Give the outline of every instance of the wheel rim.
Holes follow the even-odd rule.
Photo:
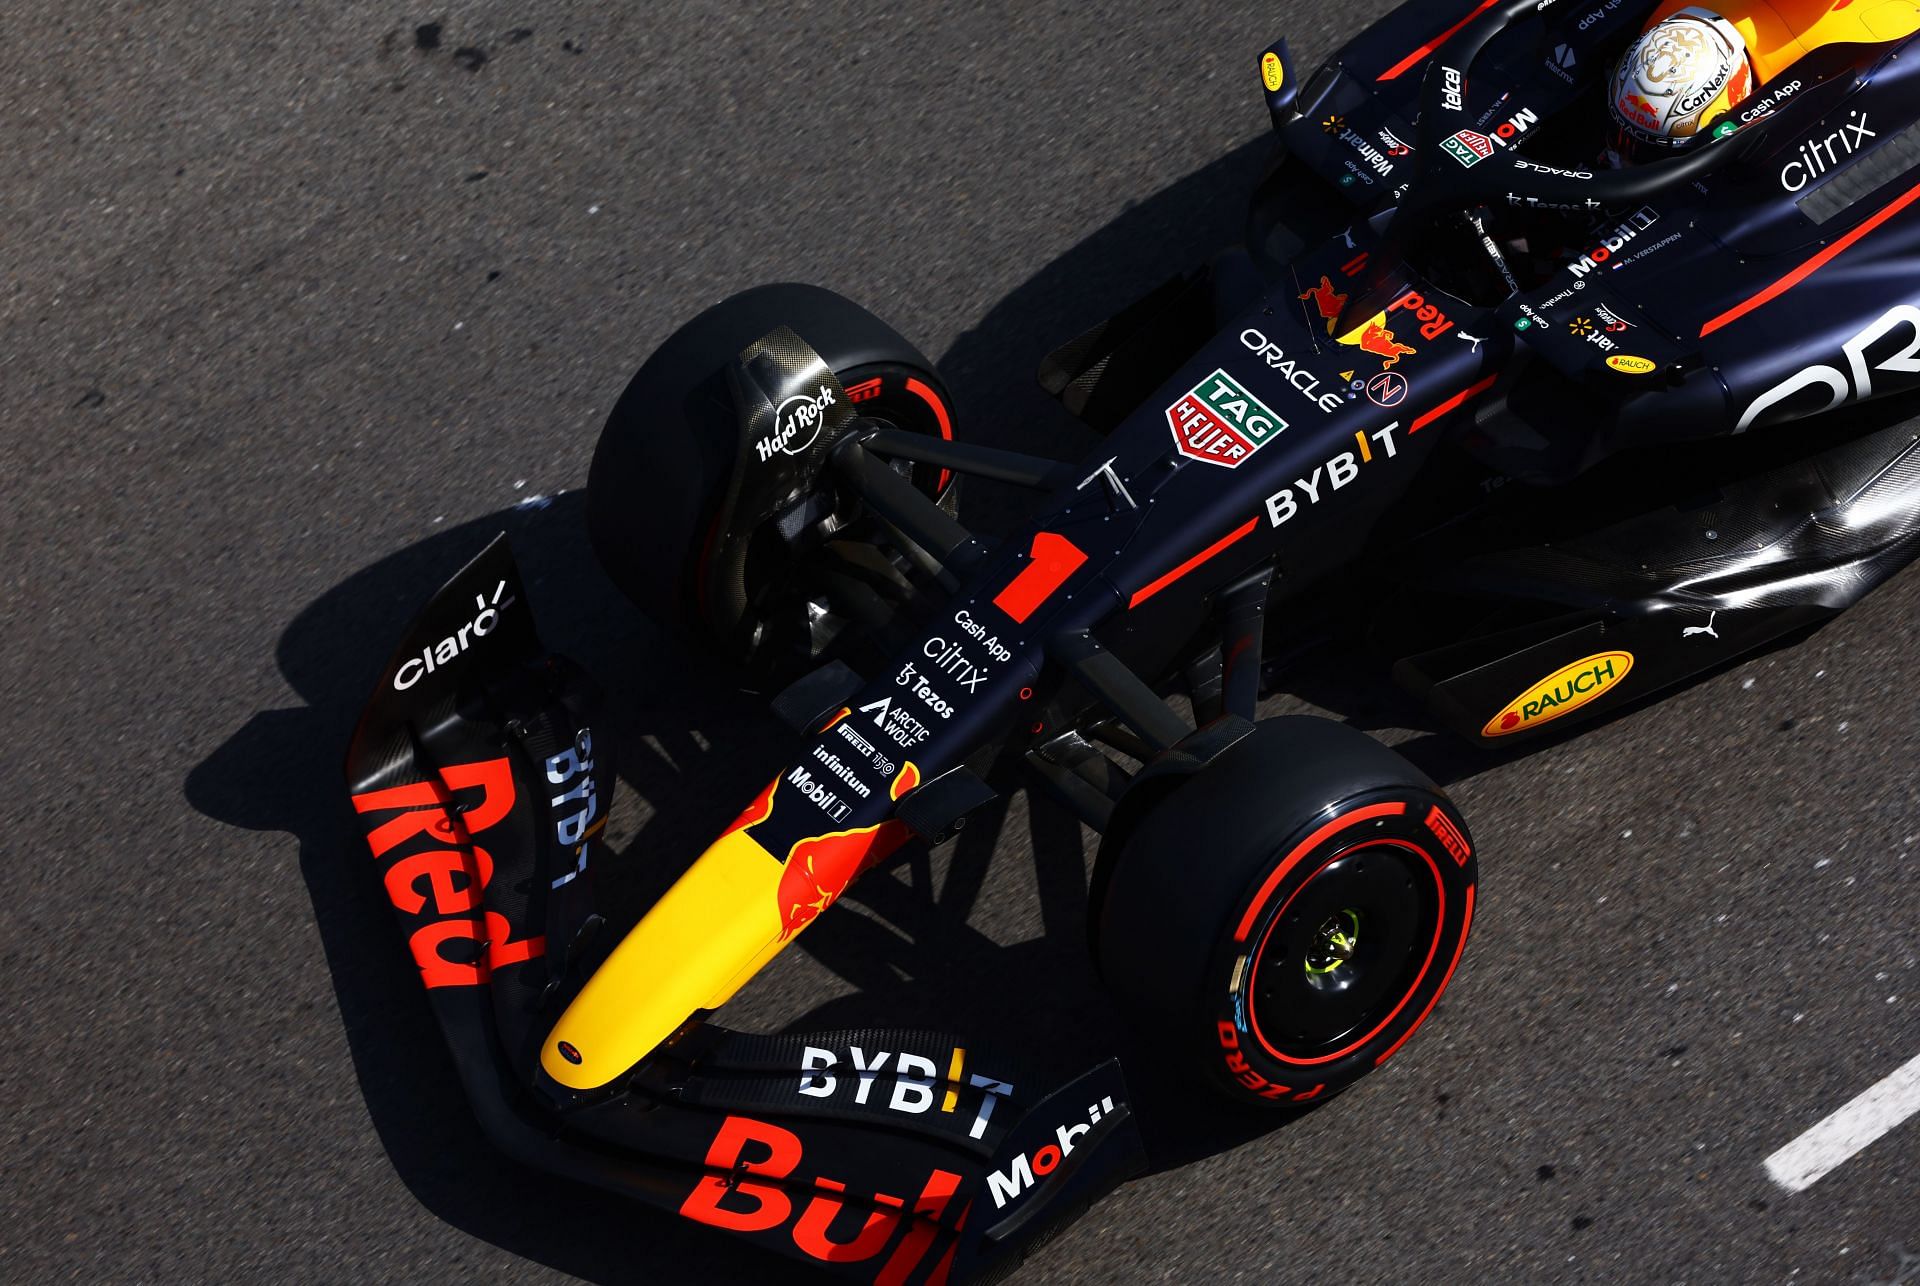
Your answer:
[[[1414,845],[1384,838],[1353,846],[1331,857],[1285,901],[1259,938],[1246,984],[1253,1029],[1260,1040],[1276,1057],[1295,1062],[1325,1061],[1338,1057],[1386,1027],[1425,977],[1438,943],[1443,895],[1432,857]]]
[[[1314,932],[1309,946],[1303,954],[1302,965],[1311,986],[1322,989],[1336,988],[1351,984],[1354,958],[1359,949],[1363,917],[1358,907],[1342,907],[1320,925]]]

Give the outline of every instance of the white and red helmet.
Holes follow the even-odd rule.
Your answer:
[[[1708,126],[1752,95],[1756,80],[1745,40],[1734,24],[1704,8],[1693,6],[1675,12],[1646,30],[1624,56],[1610,84],[1609,108],[1619,129],[1611,158],[1616,164],[1634,163],[1690,145],[1706,136]]]

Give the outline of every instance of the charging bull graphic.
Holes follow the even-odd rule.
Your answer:
[[[1319,284],[1297,297],[1304,302],[1312,302],[1320,317],[1325,322],[1327,334],[1333,334],[1339,318],[1350,297],[1336,291],[1329,277],[1323,275]]]
[[[893,818],[878,825],[804,839],[790,849],[776,892],[781,921],[781,941],[787,941],[815,920],[857,877],[898,850],[911,835],[905,824]],[[912,762],[903,765],[888,790],[895,801],[919,784],[920,772]],[[770,792],[758,819],[763,820],[772,812]]]
[[[1356,347],[1369,354],[1383,359],[1383,371],[1396,365],[1401,357],[1416,354],[1417,348],[1399,342],[1394,332],[1385,323],[1385,314],[1381,314],[1361,328],[1338,339],[1344,345]]]
[[[1413,355],[1419,351],[1415,347],[1400,343],[1395,333],[1387,324],[1387,314],[1382,312],[1360,327],[1338,338],[1338,342],[1383,359],[1383,370],[1393,368],[1403,356]],[[1336,291],[1329,276],[1323,275],[1318,285],[1297,297],[1303,302],[1311,302],[1326,326],[1328,335],[1334,334],[1340,317],[1349,300],[1349,296]]]

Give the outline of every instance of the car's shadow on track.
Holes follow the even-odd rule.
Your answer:
[[[402,1181],[440,1219],[513,1253],[593,1281],[698,1282],[780,1272],[763,1254],[663,1216],[638,1215],[627,1201],[521,1169],[491,1150],[473,1123],[345,801],[340,767],[353,722],[400,630],[439,585],[501,529],[512,539],[546,645],[581,662],[606,685],[622,778],[651,810],[600,882],[614,924],[629,923],[779,767],[790,741],[758,697],[737,692],[724,673],[678,648],[624,604],[598,571],[586,541],[582,498],[577,492],[442,531],[352,575],[299,612],[280,638],[275,659],[304,706],[259,713],[186,777],[185,796],[197,811],[238,828],[293,833],[355,1067],[372,1122]],[[796,946],[857,990],[791,1019],[793,1029],[932,1026],[1039,1049],[1075,1070],[1116,1051],[1126,1064],[1156,1167],[1172,1166],[1230,1147],[1277,1124],[1222,1112],[1158,1075],[1096,983],[1084,945],[1087,850],[1078,821],[1038,798],[1022,809],[995,805],[941,855],[916,854],[854,888],[851,907],[825,917]],[[1258,139],[1127,210],[1006,297],[939,359],[959,403],[962,432],[985,444],[1077,457],[1092,439],[1034,385],[1038,358],[1160,282],[1239,238],[1246,201],[1269,155]],[[1039,915],[1030,935],[972,927],[993,852],[1030,848]],[[986,485],[970,492],[962,515],[987,534],[1006,529],[1025,497]],[[1025,816],[1025,843],[1003,834],[1009,816]]]
[[[695,846],[721,826],[753,774],[751,747],[765,741],[750,705],[701,670],[697,657],[664,656],[642,620],[619,604],[591,561],[579,497],[562,496],[548,508],[510,511],[435,535],[355,574],[301,611],[279,640],[276,660],[305,706],[259,713],[186,778],[186,796],[196,810],[231,825],[292,833],[368,1115],[402,1182],[429,1210],[455,1227],[516,1254],[590,1280],[706,1281],[765,1272],[767,1257],[669,1218],[649,1219],[626,1200],[521,1168],[491,1148],[474,1122],[343,793],[343,747],[397,632],[440,583],[502,529],[516,546],[548,644],[623,684],[610,693],[610,714],[638,717],[620,728],[627,778],[655,807],[645,846]],[[716,744],[750,748],[738,756],[704,755],[689,735],[696,726]],[[643,890],[603,879],[608,893],[631,902]],[[683,758],[696,768],[684,785],[668,760]],[[692,687],[714,694],[696,705],[685,693]]]

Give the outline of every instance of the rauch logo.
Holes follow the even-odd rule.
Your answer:
[[[1597,699],[1626,677],[1634,662],[1633,655],[1620,650],[1590,656],[1563,667],[1519,695],[1485,725],[1482,736],[1495,738],[1530,730],[1572,712]]]

